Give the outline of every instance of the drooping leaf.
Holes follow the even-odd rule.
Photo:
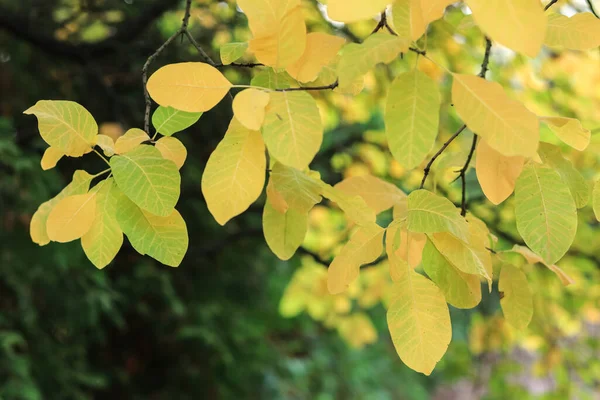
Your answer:
[[[549,167],[532,162],[525,164],[523,172],[517,181],[515,192],[515,212],[517,228],[527,245],[536,253],[540,255],[547,264],[552,264],[559,260],[568,250],[574,239],[577,228],[577,214],[575,202],[568,187],[564,185],[559,174]]]
[[[248,129],[256,131],[260,130],[265,117],[265,109],[270,100],[270,96],[267,92],[251,88],[238,93],[234,98],[232,107],[236,119]]]
[[[55,167],[57,163],[64,155],[61,151],[53,147],[48,147],[45,151],[42,157],[41,162],[41,166],[43,170],[47,170],[51,169]]]
[[[319,32],[312,32],[307,35],[306,42],[306,47],[301,57],[294,63],[287,67],[287,72],[294,78],[300,82],[310,82],[315,80],[318,76],[322,68],[332,62],[345,42],[343,38]]]
[[[547,29],[547,19],[540,1],[536,0],[465,0],[471,10],[476,23],[491,39],[513,50],[531,57],[535,57],[541,49]]]
[[[150,95],[155,102],[164,107],[172,107],[178,110],[195,113],[207,111],[213,108],[228,92],[232,85],[217,69],[207,64],[199,62],[186,62],[166,65],[155,72],[148,80],[147,89]]]
[[[259,132],[246,129],[234,116],[223,139],[211,155],[206,165],[202,178],[202,192],[206,200],[208,209],[219,224],[224,225],[232,218],[244,212],[259,196],[264,186],[266,165],[265,147]]]
[[[397,250],[399,257],[408,262],[410,267],[415,268],[421,263],[422,259],[423,250],[426,243],[426,235],[421,233],[410,232],[403,228],[399,233],[399,246]]]
[[[172,161],[164,159],[158,149],[149,145],[140,145],[134,149],[124,154],[112,157],[110,163],[116,184],[123,193],[142,209],[156,215],[165,217],[171,215],[174,208],[179,198],[181,179],[176,165]]]
[[[395,159],[403,166],[408,169],[414,168],[420,164],[434,146],[438,131],[439,123],[439,110],[441,102],[438,86],[429,76],[422,72],[415,70],[399,75],[393,82],[388,93],[385,114],[386,133],[390,149]]]
[[[452,337],[452,332],[449,311],[443,294],[435,284],[418,273],[412,271],[403,275],[398,281],[393,284],[391,299],[387,313],[388,327],[396,350],[401,359],[407,366],[416,371],[428,375],[432,372],[435,366],[445,353]]]
[[[115,153],[115,142],[112,137],[106,135],[100,134],[96,136],[96,140],[95,145],[99,146],[107,157],[112,157]]]
[[[345,291],[350,284],[358,277],[360,266],[375,261],[381,254],[383,250],[383,243],[384,229],[374,223],[371,223],[358,228],[330,265],[328,271],[327,283],[328,289],[331,294],[337,294]]]
[[[567,286],[575,282],[572,278],[559,267],[555,265],[550,265],[546,263],[543,259],[528,248],[524,246],[514,245],[510,252],[515,252],[521,255],[526,259],[529,264],[534,264],[539,263],[543,265],[556,274],[556,275],[564,286]]]
[[[314,205],[318,203],[322,200],[321,193],[321,186],[318,181],[296,169],[284,165],[280,163],[275,163],[272,168],[271,177],[274,187],[281,195],[289,207],[294,209],[302,214],[306,214],[312,209]]]
[[[446,198],[438,196],[426,190],[419,190],[411,192],[408,198],[408,222],[407,229],[412,232],[425,233],[448,232],[463,241],[468,241],[469,229],[465,220],[460,214],[459,210]]]
[[[116,140],[114,150],[116,154],[123,154],[137,148],[140,144],[151,140],[151,139],[146,132],[140,129],[136,128],[130,129]]]
[[[590,188],[586,180],[570,161],[564,158],[559,147],[546,143],[540,143],[540,149],[539,154],[544,163],[552,168],[560,175],[562,180],[569,188],[575,202],[577,208],[583,208],[588,204],[590,196]]]
[[[476,171],[478,180],[484,194],[493,204],[497,205],[501,203],[509,197],[513,193],[516,182],[522,171],[525,162],[525,158],[520,156],[505,156],[490,147],[484,140],[480,140],[477,146]]]
[[[282,163],[300,170],[305,169],[313,159],[321,146],[323,135],[323,128],[320,114],[314,99],[310,94],[300,91],[294,92],[275,92],[270,94],[270,101],[266,109],[266,113],[262,129],[263,137],[270,155]]]
[[[228,65],[236,61],[243,56],[248,48],[248,42],[233,42],[231,43],[227,43],[221,46],[220,51],[220,56],[221,60],[224,65]]]
[[[320,181],[321,193],[323,196],[336,203],[344,212],[347,218],[359,225],[374,223],[376,220],[376,214],[373,209],[368,206],[361,196],[348,194]]]
[[[49,214],[46,224],[47,230],[47,234],[50,240],[63,243],[71,241],[80,238],[89,231],[95,218],[96,206],[96,193],[91,192],[86,194],[67,196],[60,200],[55,206]]]
[[[274,186],[272,179],[269,179],[266,190],[267,198],[267,202],[269,202],[272,207],[277,211],[281,213],[285,213],[289,208],[289,207],[283,196],[281,194]]]
[[[548,15],[548,29],[546,34],[544,43],[548,46],[559,49],[588,50],[596,48],[600,46],[600,20],[591,13],[586,12],[584,13],[577,13],[570,17],[555,13]]]
[[[424,33],[427,25],[424,19],[422,4],[423,0],[396,0],[392,7],[392,19],[394,28],[399,37],[411,40],[412,41],[417,41]]]
[[[286,260],[290,259],[302,244],[308,228],[308,214],[304,214],[293,208],[289,208],[283,213],[277,210],[267,201],[265,204],[263,215],[263,230],[265,239],[269,247],[277,257],[282,260]]]
[[[123,242],[123,233],[117,221],[116,217],[118,202],[122,194],[112,178],[109,178],[98,185],[102,185],[98,191],[96,197],[96,211],[94,220],[89,231],[82,236],[81,241],[82,248],[88,258],[97,268],[102,269],[112,261],[121,247]]]
[[[435,284],[440,288],[444,295],[447,302],[455,307],[467,309],[475,307],[481,300],[481,285],[479,277],[475,275],[464,273],[448,261],[435,247],[430,241],[426,242],[423,252],[423,269]]]
[[[500,304],[506,319],[516,330],[524,330],[529,324],[533,314],[533,299],[530,287],[526,277],[522,270],[515,267],[509,264],[502,264],[498,286],[501,295]]]
[[[163,137],[157,141],[156,140],[155,146],[160,152],[164,159],[173,161],[179,170],[183,165],[187,157],[187,151],[184,145],[177,139],[173,137]]]
[[[159,106],[153,114],[152,117],[152,123],[157,132],[165,136],[170,136],[178,132],[181,132],[197,122],[202,115],[202,112],[187,112],[176,109],[172,107],[167,107]]]
[[[147,255],[168,266],[178,267],[187,251],[189,239],[185,222],[177,210],[173,209],[168,216],[156,216],[143,210],[125,196],[121,196],[118,203],[116,218],[120,227],[125,234],[136,251],[143,255]]]
[[[584,128],[579,120],[571,118],[561,117],[540,117],[540,121],[546,124],[553,133],[563,142],[577,150],[582,151],[586,149],[590,142],[591,136],[590,130]]]
[[[334,186],[334,188],[349,195],[357,195],[363,198],[367,205],[377,214],[390,208],[401,201],[406,198],[406,194],[396,186],[376,177],[369,175],[364,176],[356,176],[345,179]]]
[[[456,111],[471,130],[482,137],[488,145],[505,156],[518,156],[531,157],[535,154],[539,141],[539,127],[538,118],[520,103],[509,98],[500,84],[487,81],[477,76],[454,74],[454,80],[452,88],[452,97]]]
[[[385,247],[388,258],[390,270],[390,276],[393,282],[395,282],[401,278],[404,274],[412,270],[407,261],[400,256],[400,239],[401,231],[406,229],[406,220],[395,220],[387,227],[385,237]]]
[[[70,101],[60,101],[40,100],[36,104],[25,111],[24,114],[33,115],[37,116],[39,130],[42,137],[50,146],[68,156],[75,157],[79,157],[91,151],[95,141],[95,137],[98,133],[98,127],[96,122],[92,116],[84,107],[77,103]]]
[[[356,22],[362,20],[370,19],[384,10],[387,5],[393,2],[392,0],[375,0],[371,1],[357,0],[328,0],[327,5],[327,13],[330,19],[346,23]]]

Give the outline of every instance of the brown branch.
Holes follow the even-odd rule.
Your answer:
[[[474,134],[471,148],[466,161],[463,167],[459,172],[459,176],[461,180],[462,187],[461,208],[461,214],[463,217],[466,216],[467,209],[466,192],[466,173],[468,169],[476,148],[478,137],[476,134]]]
[[[600,15],[596,12],[593,4],[591,0],[586,0],[587,3],[591,11],[594,15],[595,16],[600,19]]]
[[[559,1],[557,0],[553,0],[545,6],[544,11],[546,11],[551,7]]]
[[[332,90],[338,87],[340,83],[336,80],[335,82],[329,85],[320,86],[308,87],[287,88],[285,89],[275,89],[275,91],[283,92],[296,91],[313,91],[328,90]]]
[[[423,189],[427,179],[430,173],[431,168],[433,164],[452,142],[468,127],[464,125],[448,139],[430,160],[424,170],[424,174],[423,178],[421,182],[420,188]]]

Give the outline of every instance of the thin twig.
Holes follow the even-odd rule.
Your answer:
[[[492,43],[490,39],[486,36],[485,38],[485,42],[486,44],[484,58],[482,63],[480,72],[478,76],[485,79],[487,71],[489,70],[489,62],[491,54]]]
[[[544,11],[546,11],[551,7],[559,1],[557,0],[553,0],[545,6]]]
[[[214,65],[215,68],[231,67],[250,68],[260,67],[265,66],[264,64],[260,63],[235,63],[225,64],[219,63]]]
[[[424,174],[423,178],[421,182],[420,188],[423,189],[430,172],[431,168],[433,164],[437,159],[456,138],[468,127],[464,125],[449,138],[429,161],[427,165],[424,170]]]
[[[468,169],[476,148],[478,137],[476,134],[474,134],[471,148],[466,161],[463,167],[459,172],[459,176],[461,180],[462,187],[461,208],[461,214],[463,217],[466,216],[467,209],[466,192],[466,173]]]
[[[285,89],[275,89],[273,90],[281,92],[298,91],[313,91],[328,90],[332,90],[338,87],[340,83],[336,80],[335,82],[329,85],[320,86],[308,87],[287,88]]]

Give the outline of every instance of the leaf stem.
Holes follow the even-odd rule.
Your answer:
[[[112,170],[110,169],[112,168],[108,168],[108,169],[102,171],[92,176],[92,178],[95,178],[104,174]]]
[[[110,168],[110,164],[107,158],[104,157],[100,152],[93,148],[92,150],[109,166]]]

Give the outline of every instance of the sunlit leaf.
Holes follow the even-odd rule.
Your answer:
[[[533,264],[539,263],[543,265],[556,274],[556,275],[561,281],[564,286],[567,286],[574,283],[575,281],[559,267],[555,265],[550,265],[546,263],[543,259],[528,248],[523,246],[518,245],[514,245],[510,251],[515,252],[521,255],[526,259],[528,263]]]
[[[248,129],[256,131],[260,130],[265,117],[265,109],[270,100],[270,96],[267,92],[251,88],[238,93],[234,98],[232,107],[236,119]]]
[[[320,70],[334,60],[338,52],[346,41],[343,38],[319,32],[312,32],[307,35],[306,42],[306,47],[302,56],[294,63],[287,67],[287,72],[294,78],[300,82],[310,82],[315,80],[318,76]]]
[[[322,187],[318,181],[296,169],[284,165],[280,163],[275,163],[272,168],[271,177],[274,187],[281,195],[290,208],[292,208],[303,214],[308,213],[315,204],[319,203],[322,199],[321,195]]]
[[[52,147],[48,147],[45,151],[42,157],[41,162],[41,166],[43,170],[47,170],[51,169],[55,167],[57,163],[64,155],[61,151],[56,149]]]
[[[561,177],[564,183],[568,186],[577,207],[578,208],[583,208],[588,204],[590,197],[590,188],[586,180],[570,161],[564,158],[559,147],[546,143],[540,143],[540,149],[539,153],[544,163],[554,169]]]
[[[588,50],[596,48],[600,46],[600,19],[596,18],[592,13],[584,12],[586,13],[577,13],[570,17],[554,13],[548,16],[548,29],[545,38],[545,44],[551,47],[561,49],[584,50]]]
[[[427,24],[441,18],[444,14],[446,8],[450,5],[456,2],[455,0],[420,0],[421,4],[421,8],[423,13],[424,23]]]
[[[406,220],[395,220],[387,227],[385,237],[385,247],[388,258],[390,270],[390,278],[395,282],[401,278],[406,273],[412,270],[407,261],[400,256],[400,236],[402,230],[406,229]]]
[[[412,232],[423,233],[450,232],[451,234],[464,241],[468,241],[469,231],[466,221],[460,214],[459,210],[447,199],[436,195],[426,190],[418,190],[411,193],[408,197],[408,222],[407,229]]]
[[[338,190],[350,195],[357,195],[363,198],[367,205],[377,214],[390,208],[401,201],[406,198],[406,194],[396,186],[381,179],[370,175],[365,176],[356,176],[345,179],[334,186]]]
[[[411,40],[416,42],[424,33],[427,25],[424,19],[422,4],[423,0],[396,0],[392,7],[393,24],[395,31],[399,37]]]
[[[112,157],[115,153],[115,142],[112,137],[105,135],[100,134],[96,136],[96,140],[95,145],[99,146],[107,157]]]
[[[358,0],[328,0],[327,5],[327,13],[330,19],[337,21],[348,23],[369,19],[382,12],[388,4],[392,4],[393,0],[374,0],[370,1]]]
[[[514,328],[521,330],[525,329],[530,323],[533,313],[533,300],[531,290],[526,277],[523,271],[509,264],[502,264],[498,286],[499,291],[501,294],[500,304],[506,319]]]
[[[48,236],[50,240],[63,243],[71,241],[82,237],[91,227],[95,217],[96,207],[96,193],[91,192],[86,194],[67,196],[60,200],[50,212],[46,223]]]
[[[174,162],[178,169],[181,169],[187,157],[187,151],[184,145],[177,139],[173,137],[163,137],[157,141],[156,140],[155,146],[160,152],[163,158]]]
[[[347,194],[321,181],[319,182],[321,189],[320,193],[325,197],[334,202],[343,210],[347,218],[357,224],[362,225],[376,222],[376,214],[374,210],[368,206],[361,196],[357,195]]]
[[[198,121],[202,114],[201,112],[187,112],[176,109],[172,107],[167,107],[159,106],[153,114],[152,117],[152,123],[157,132],[165,136],[170,136],[186,129]]]
[[[147,133],[140,129],[136,128],[130,129],[124,134],[117,139],[114,146],[114,152],[117,154],[123,154],[137,148],[140,144],[151,140]]]
[[[281,213],[285,213],[289,207],[283,196],[281,194],[274,186],[272,179],[269,179],[266,190],[267,198],[267,202],[269,202],[273,208]]]
[[[220,56],[221,60],[224,65],[228,65],[236,61],[243,56],[248,48],[248,43],[246,42],[241,43],[237,42],[233,42],[231,43],[227,43],[221,46],[220,51]]]
[[[600,181],[596,181],[594,185],[593,192],[593,209],[597,220],[600,221]]]
[[[562,141],[577,150],[582,151],[586,149],[590,142],[591,134],[590,130],[584,128],[579,120],[571,118],[561,117],[541,117],[540,121],[545,123],[554,134]]]
[[[251,81],[251,85],[256,87],[274,89],[285,89],[289,88],[293,80],[286,71],[278,72],[270,68],[265,68],[255,74]]]
[[[283,260],[287,260],[291,258],[303,242],[308,228],[308,214],[300,212],[293,208],[290,208],[283,213],[275,209],[270,202],[266,202],[263,214],[263,230],[265,239],[269,247],[277,257]]]

